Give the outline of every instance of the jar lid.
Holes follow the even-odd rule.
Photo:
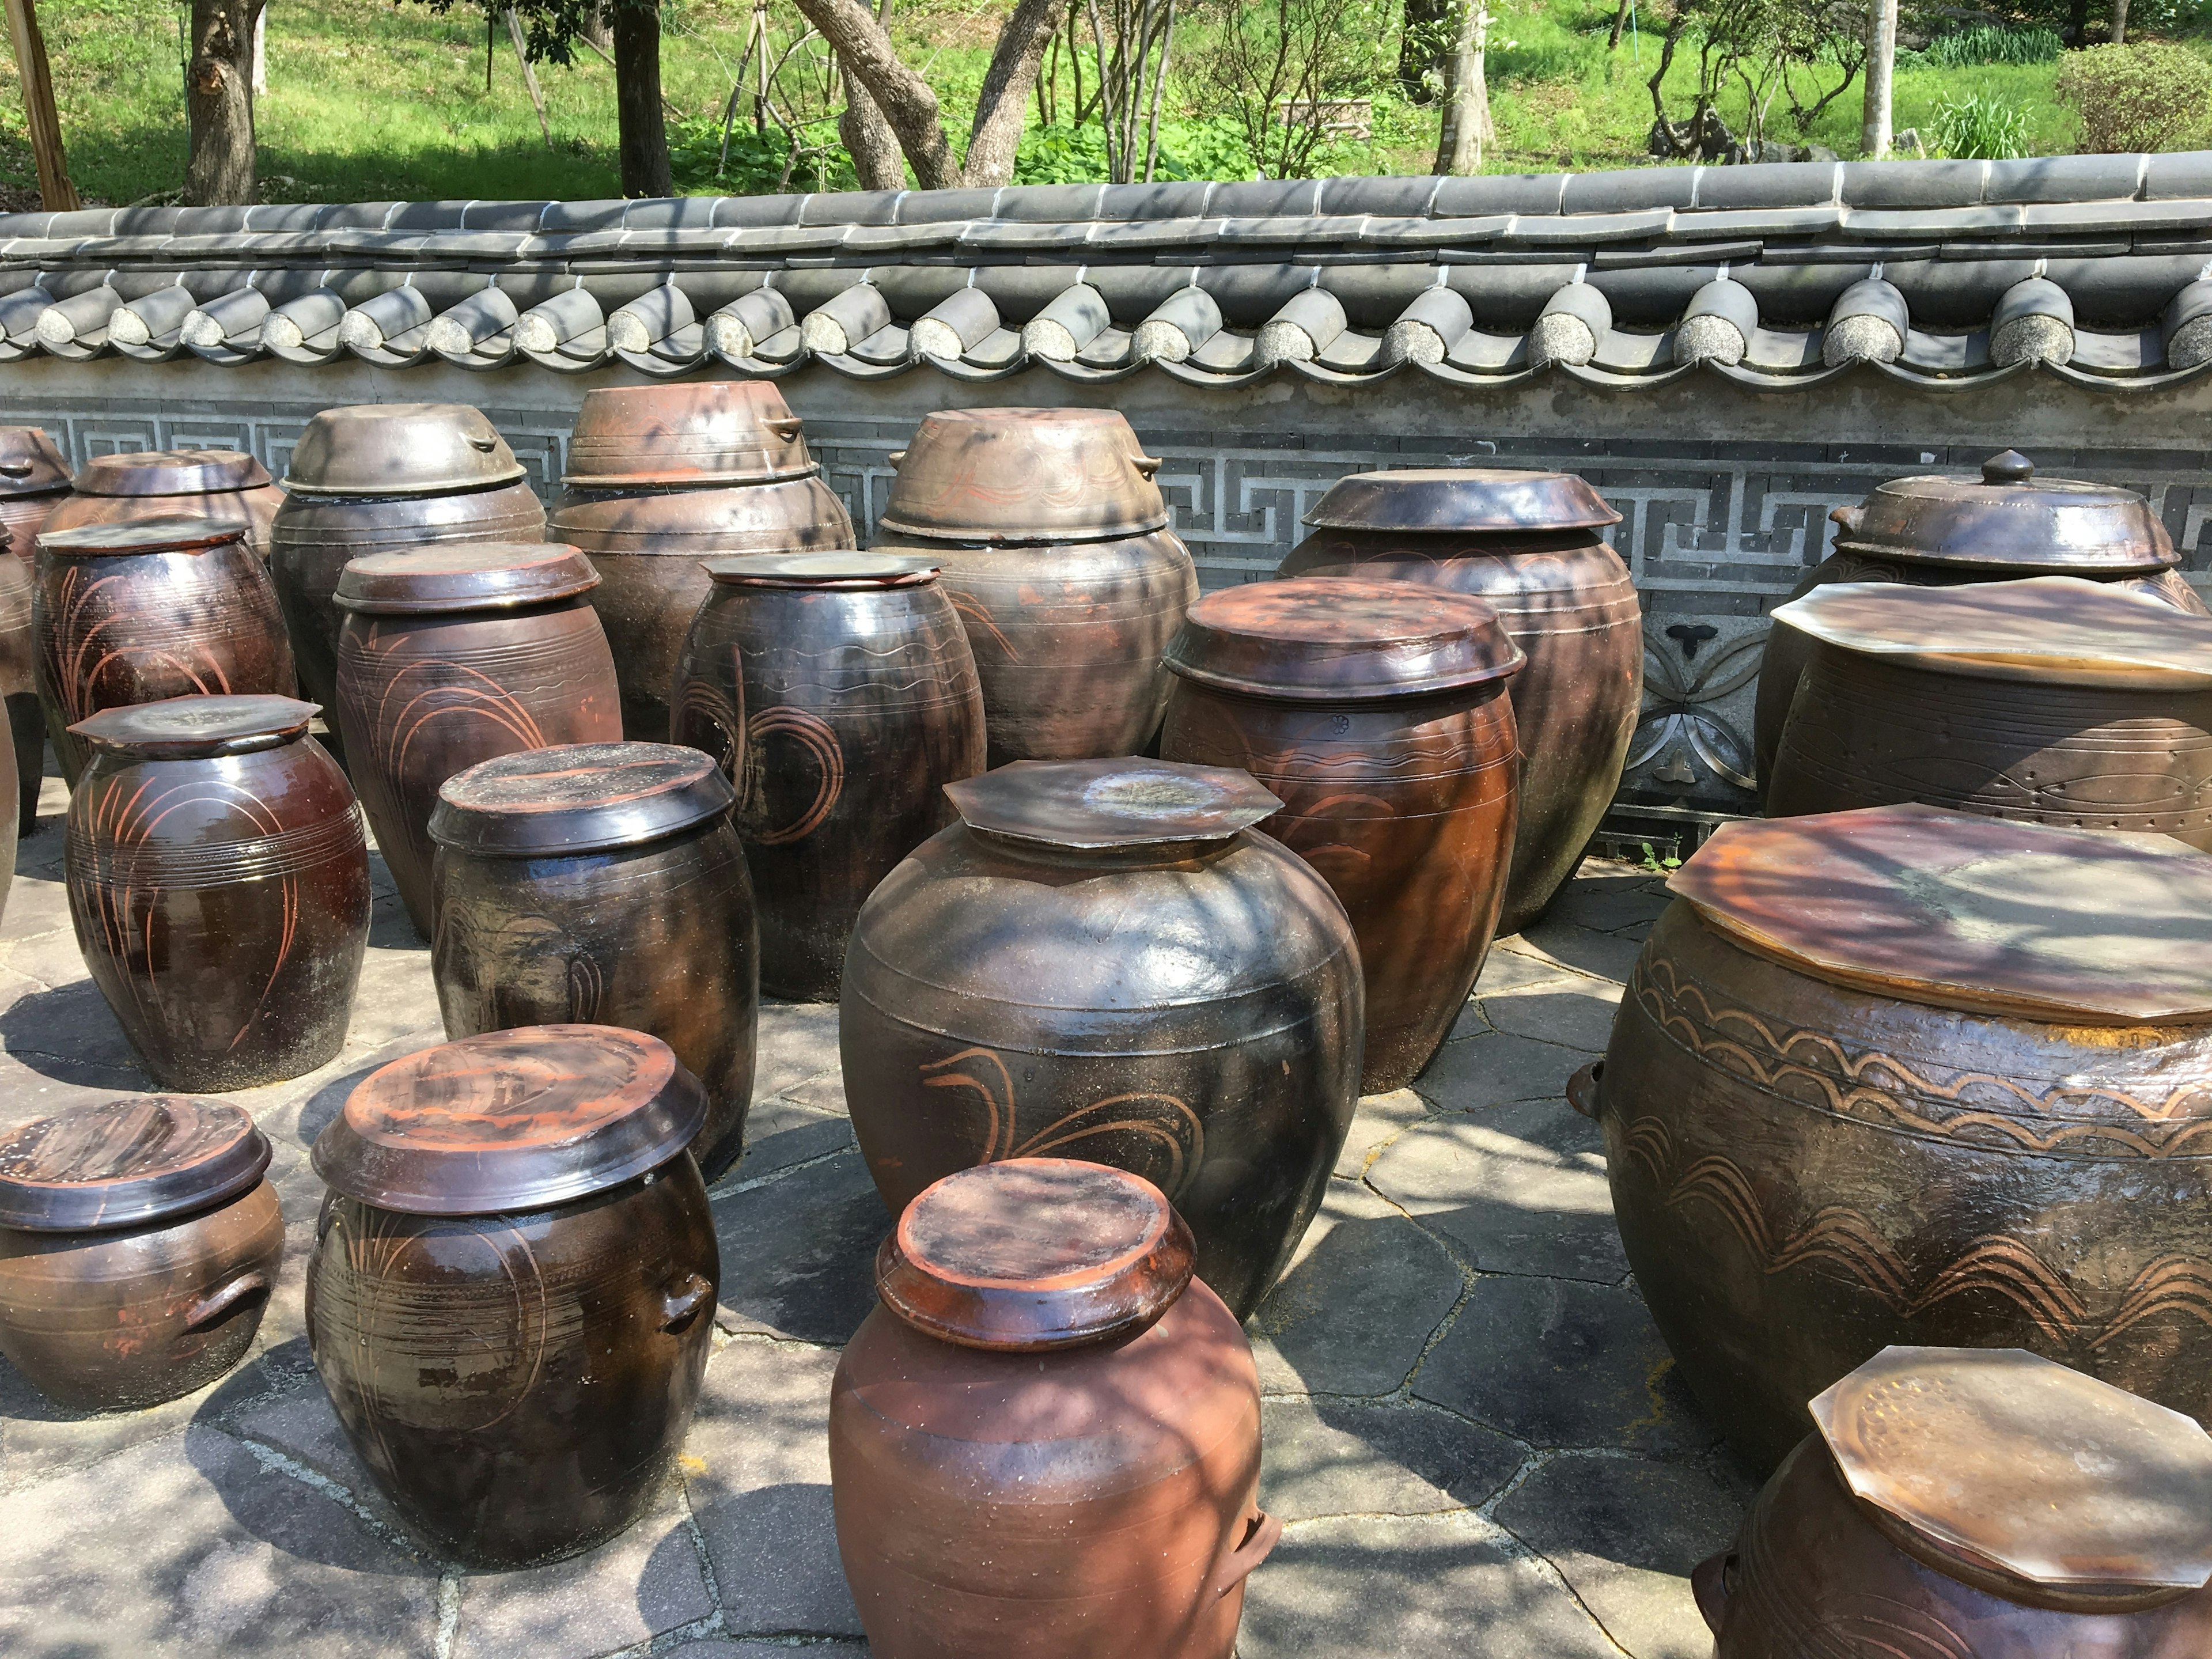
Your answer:
[[[1351,475],[1336,482],[1302,520],[1315,528],[1452,534],[1511,532],[1540,533],[1604,527],[1620,522],[1621,517],[1585,479],[1573,474],[1514,469],[1449,468],[1391,470]]]
[[[1181,1296],[1193,1275],[1195,1253],[1192,1231],[1155,1186],[1133,1173],[1089,1162],[1041,1157],[977,1165],[939,1180],[913,1200],[877,1255],[878,1295],[895,1315],[927,1334],[964,1346],[1007,1352],[1046,1352],[1091,1343],[1147,1328]]]
[[[428,827],[437,845],[478,855],[526,857],[579,854],[650,842],[729,811],[736,804],[736,792],[717,763],[700,750],[675,745],[625,742],[564,745],[514,752],[475,764],[445,781]]]
[[[178,514],[104,523],[88,523],[40,534],[36,539],[37,549],[57,557],[132,556],[167,552],[198,553],[243,541],[251,529],[246,520]]]
[[[920,586],[936,580],[941,566],[934,558],[835,550],[820,553],[788,553],[736,556],[702,562],[714,582],[732,586],[786,588],[871,588]]]
[[[136,497],[229,492],[262,488],[272,482],[264,466],[251,454],[236,450],[209,449],[110,453],[92,458],[76,475],[73,485],[78,493],[89,495]]]
[[[2131,1024],[2212,1016],[2212,859],[2162,835],[2127,836],[2026,823],[1911,804],[1723,825],[1668,878],[1668,886],[1715,926],[1753,951],[1827,981],[1933,1006],[2066,1023]]]
[[[365,555],[348,562],[339,577],[333,598],[340,608],[366,614],[428,614],[517,608],[574,597],[599,586],[602,580],[586,556],[574,547],[558,543],[459,543]]]
[[[819,471],[809,455],[801,423],[774,385],[759,380],[719,380],[661,386],[596,388],[586,393],[568,441],[566,484],[599,489],[647,485],[738,485],[807,477]]]
[[[1937,1558],[1931,1565],[2011,1579],[2027,1586],[2113,1590],[2197,1589],[2212,1579],[2212,1439],[2195,1420],[2040,1356],[2020,1350],[1890,1346],[1812,1401],[1811,1414],[1850,1490]]]
[[[311,1155],[313,1170],[332,1190],[381,1208],[425,1215],[475,1215],[546,1208],[614,1187],[657,1168],[682,1152],[704,1122],[708,1103],[702,1087],[661,1040],[641,1033],[602,1025],[568,1024],[505,1030],[437,1045],[376,1069],[351,1091],[340,1114],[319,1134]]]
[[[907,449],[891,456],[897,470],[878,526],[884,535],[996,544],[1109,539],[1148,533],[1169,524],[1169,510],[1153,478],[1160,462],[1143,454],[1125,416],[1113,410],[990,408],[935,412],[925,417]]]
[[[104,709],[70,726],[67,730],[99,749],[151,759],[193,758],[234,755],[269,748],[303,735],[320,705],[281,696],[260,695],[187,696]]]
[[[1226,840],[1279,811],[1283,803],[1243,770],[1125,757],[1054,762],[1016,761],[980,775],[943,786],[963,821],[973,829],[1012,840],[1079,849],[1107,849]]]
[[[58,492],[70,487],[70,470],[59,448],[44,428],[27,426],[0,427],[0,498]]]
[[[404,403],[325,409],[311,419],[292,452],[283,488],[293,495],[386,497],[483,490],[521,478],[526,471],[486,416],[474,407],[453,404]]]
[[[1526,662],[1486,599],[1419,583],[1325,576],[1248,583],[1207,595],[1195,604],[1164,654],[1168,669],[1200,684],[1276,699],[1326,701],[1419,696],[1504,679]]]
[[[1841,528],[1835,544],[1839,550],[1901,562],[2110,574],[2156,571],[2180,562],[2169,534],[2142,495],[2119,487],[2068,479],[2035,479],[2033,462],[2008,449],[1984,463],[1980,476],[1918,475],[1881,483],[1860,505],[1838,507],[1829,515]]]
[[[272,1156],[270,1144],[243,1109],[227,1103],[166,1096],[138,1096],[75,1107],[23,1126],[0,1141],[0,1226],[46,1232],[113,1230],[210,1206],[247,1191],[258,1182]]]

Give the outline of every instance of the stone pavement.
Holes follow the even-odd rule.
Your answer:
[[[1629,1276],[1610,1218],[1599,1134],[1559,1098],[1567,1075],[1604,1043],[1622,978],[1663,898],[1641,871],[1590,864],[1533,933],[1500,946],[1446,1049],[1414,1088],[1364,1102],[1326,1204],[1291,1272],[1251,1322],[1266,1399],[1263,1503],[1289,1522],[1279,1549],[1250,1581],[1242,1658],[1390,1659],[1451,1656],[1705,1659],[1711,1649],[1687,1591],[1689,1567],[1729,1540],[1752,1488],[1684,1391]],[[344,1442],[306,1354],[300,1292],[320,1191],[306,1153],[353,1083],[376,1064],[442,1038],[427,963],[380,865],[374,927],[349,1042],[336,1062],[307,1079],[238,1096],[270,1134],[291,1240],[283,1281],[250,1361],[210,1390],[137,1414],[80,1419],[49,1406],[0,1360],[0,1651],[29,1659],[263,1654],[550,1659],[680,1651],[686,1659],[763,1659],[793,1650],[866,1653],[834,1550],[825,1442],[827,1395],[838,1348],[871,1305],[871,1255],[888,1224],[852,1142],[838,1071],[834,1007],[775,1005],[763,1010],[761,1073],[744,1158],[713,1192],[723,1256],[723,1303],[704,1395],[675,1486],[645,1523],[592,1554],[536,1571],[473,1575],[430,1558],[404,1534]],[[39,833],[23,842],[0,939],[0,1127],[149,1084],[82,967],[60,886],[62,786],[50,777]]]

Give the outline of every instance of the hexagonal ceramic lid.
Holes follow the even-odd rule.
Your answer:
[[[1012,840],[1078,849],[1103,849],[1224,840],[1279,811],[1283,803],[1243,770],[1131,757],[1048,762],[1016,761],[975,777],[945,785],[944,790],[969,827]]]

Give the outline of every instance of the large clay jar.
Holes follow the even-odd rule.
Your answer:
[[[1486,601],[1407,583],[1319,578],[1243,585],[1200,599],[1166,655],[1175,675],[1160,752],[1170,760],[1244,769],[1285,804],[1268,830],[1322,874],[1345,906],[1358,939],[1366,992],[1362,1093],[1378,1094],[1407,1085],[1429,1062],[1463,1009],[1493,936],[1513,847],[1520,759],[1507,684],[1524,661]]]
[[[1775,613],[1814,646],[1778,745],[1768,794],[1767,815],[1776,817],[1913,801],[2032,823],[2169,836],[2212,851],[2212,619],[2100,584],[2062,576],[1942,589],[1870,584],[1826,586]]]
[[[2212,1651],[2212,1442],[2197,1423],[2047,1360],[2014,1351],[1902,1347],[1887,1350],[1811,1403],[1818,1433],[1804,1438],[1755,1501],[1733,1549],[1699,1565],[1692,1578],[1699,1604],[1717,1639],[1717,1659],[2179,1659]]]
[[[897,471],[878,526],[878,550],[931,556],[965,626],[981,680],[991,766],[1015,759],[1055,760],[1119,757],[1145,750],[1158,730],[1170,688],[1161,656],[1199,592],[1195,568],[1153,479],[1161,462],[1142,453],[1126,418],[1115,410],[1006,408],[935,412],[923,420],[908,449],[890,456]]]
[[[836,1000],[848,939],[862,902],[892,867],[953,817],[942,787],[984,769],[984,714],[973,657],[932,561],[856,553],[741,557],[710,564],[714,586],[685,640],[676,682],[672,740],[714,754],[741,793],[737,823],[757,898],[762,988],[778,997],[817,1002]]]
[[[271,1148],[242,1109],[225,1103],[151,1095],[82,1105],[26,1125],[0,1141],[0,1352],[53,1402],[76,1411],[140,1409],[197,1390],[226,1375],[249,1351],[279,1273],[285,1235],[276,1191],[264,1177]]]
[[[264,562],[269,556],[270,526],[285,497],[260,462],[249,453],[227,449],[118,453],[94,456],[74,476],[73,495],[57,507],[47,526],[54,530],[153,518],[198,517],[223,521],[241,520],[247,524],[246,543]]]
[[[1222,1301],[1194,1273],[1192,1233],[1152,1183],[1115,1169],[1057,1158],[1021,1158],[958,1172],[927,1188],[905,1211],[876,1259],[878,1302],[842,1353],[831,1389],[830,1431],[832,1492],[840,1554],[873,1656],[884,1659],[1231,1659],[1248,1576],[1272,1551],[1282,1526],[1257,1505],[1261,1434],[1256,1372],[1247,1339]]]
[[[10,557],[0,556],[0,696],[4,701],[14,752],[20,834],[29,835],[34,829],[47,726],[36,690],[33,603],[36,538],[54,509],[68,498],[69,473],[60,452],[44,429],[30,427],[0,427],[0,536]],[[0,811],[8,797],[0,794]]]
[[[720,556],[850,549],[854,533],[845,505],[823,481],[801,436],[801,426],[774,386],[763,381],[707,381],[684,384],[594,389],[585,395],[569,443],[568,469],[552,519],[552,533],[589,554],[605,582],[593,600],[613,645],[623,690],[625,736],[655,744],[670,739],[672,689],[685,633],[710,587],[701,561]]]
[[[1319,1205],[1357,1104],[1364,1002],[1357,946],[1342,905],[1309,865],[1253,827],[1281,805],[1243,773],[1155,761],[1018,763],[946,788],[963,820],[931,838],[887,877],[863,908],[848,952],[839,1024],[844,1078],[858,1142],[886,1207],[895,1216],[937,1178],[970,1165],[1044,1153],[1079,1155],[1142,1174],[1163,1189],[1195,1232],[1199,1273],[1241,1320],[1251,1314],[1287,1263]]]
[[[1828,515],[1839,527],[1832,555],[1808,572],[1788,597],[1794,601],[1828,584],[1878,582],[1946,587],[2047,574],[2075,575],[2162,599],[2184,611],[2205,615],[2205,605],[2178,570],[2180,556],[2163,524],[2140,495],[2116,487],[2066,479],[2033,481],[2034,465],[2024,456],[2010,450],[1985,461],[1979,477],[1918,474],[1880,485],[1863,503],[1838,507]],[[1812,645],[1807,637],[1783,622],[1771,627],[1763,647],[1755,711],[1754,755],[1762,792],[1770,781],[1780,736]]]
[[[88,970],[147,1068],[167,1087],[197,1092],[223,1092],[295,1078],[332,1060],[343,1044],[366,947],[371,897],[366,838],[354,794],[336,763],[306,732],[315,705],[269,696],[191,696],[103,712],[71,728],[93,753],[70,806],[64,864],[72,921]]]
[[[574,1022],[621,1026],[662,1039],[705,1088],[708,1106],[691,1151],[710,1182],[738,1158],[756,1065],[758,982],[753,888],[732,817],[736,793],[714,760],[695,750],[665,745],[614,743],[522,750],[478,763],[446,781],[428,829],[438,848],[433,868],[432,965],[447,1034],[455,1038],[513,1027]]]
[[[58,757],[72,787],[77,783],[87,757],[71,726],[101,710],[189,696],[285,696],[293,689],[293,659],[274,591],[261,560],[245,545],[243,524],[185,518],[137,520],[43,533],[39,539],[33,608],[37,686]]]
[[[587,595],[599,579],[576,549],[541,543],[451,546],[356,558],[342,573],[334,599],[344,615],[337,660],[337,719],[364,810],[412,921],[425,939],[430,934],[432,844],[427,827],[444,781],[477,762],[516,750],[620,739],[620,715],[612,655]]]
[[[1574,870],[1617,790],[1642,702],[1644,642],[1640,605],[1626,567],[1601,537],[1620,517],[1582,478],[1565,474],[1482,469],[1389,471],[1351,476],[1331,488],[1304,520],[1312,532],[1281,563],[1279,576],[1346,575],[1422,581],[1486,599],[1528,660],[1510,689],[1523,756],[1518,828],[1498,932],[1515,934],[1536,921]]]
[[[314,1144],[313,1166],[329,1188],[307,1273],[307,1325],[314,1364],[349,1441],[402,1518],[443,1555],[480,1568],[514,1568],[564,1558],[619,1534],[649,1509],[671,1474],[696,1401],[711,1345],[720,1260],[708,1198],[687,1146],[705,1114],[704,1093],[660,1042],[638,1033],[590,1025],[556,1025],[489,1035],[424,1050],[371,1073]]]
[[[1890,1343],[2027,1347],[2200,1419],[2212,1415],[2212,860],[2160,837],[2124,839],[1907,806],[1723,827],[1671,880],[1679,896],[1654,928],[1629,981],[1601,1068],[1577,1074],[1569,1099],[1603,1122],[1614,1212],[1638,1284],[1687,1382],[1747,1457],[1769,1468],[1804,1434],[1804,1401]]]

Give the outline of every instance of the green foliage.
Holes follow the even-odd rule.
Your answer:
[[[2055,89],[2061,101],[2075,109],[2081,125],[2081,149],[2092,153],[2122,153],[2184,148],[2203,135],[2212,112],[2212,66],[2187,49],[2162,42],[2097,46],[2071,55],[2059,72]]]
[[[2050,28],[1982,26],[1955,33],[1938,35],[1917,58],[1923,65],[1938,69],[1958,69],[1973,65],[1998,64],[2015,65],[2057,62],[2063,44],[2057,32]]]
[[[1198,120],[1162,119],[1156,179],[1250,179],[1254,171],[1240,125],[1231,118],[1218,117]],[[1109,177],[1105,132],[1095,120],[1076,128],[1061,120],[1048,126],[1030,122],[1018,149],[1013,181],[1018,185],[1103,182]]]
[[[857,173],[831,119],[811,122],[799,128],[799,157],[792,160],[793,142],[781,129],[773,126],[758,132],[742,117],[732,129],[726,164],[722,154],[723,122],[720,115],[701,115],[667,122],[674,188],[685,194],[745,194],[851,190],[858,187]]]
[[[1922,134],[1931,155],[1953,159],[2008,160],[2028,155],[2029,129],[2026,113],[1978,94],[1939,105]]]

